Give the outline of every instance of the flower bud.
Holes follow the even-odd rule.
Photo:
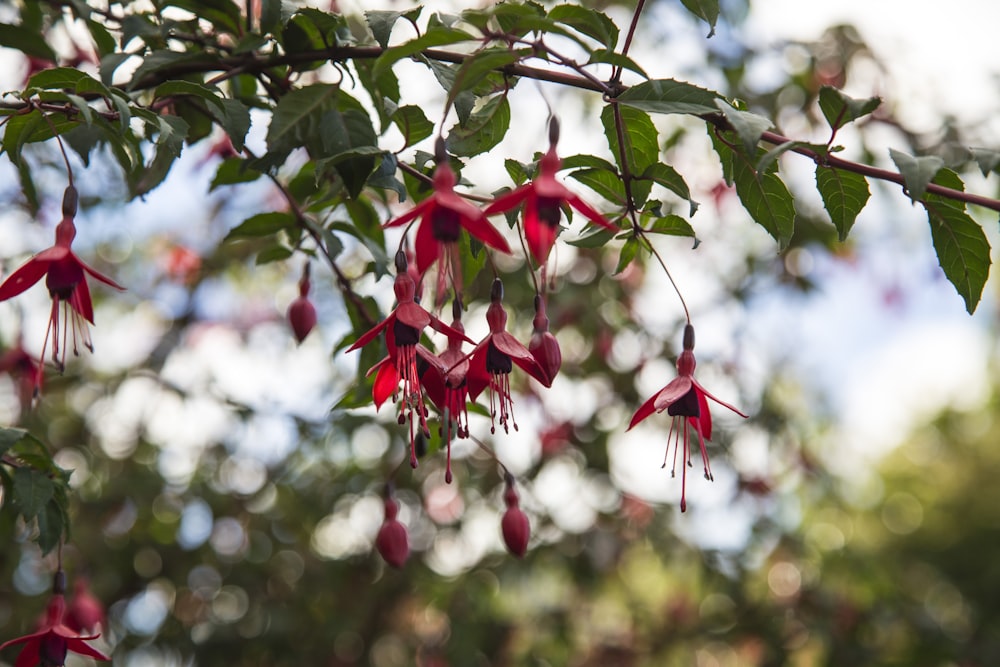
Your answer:
[[[545,373],[548,380],[545,386],[550,386],[561,367],[561,350],[557,340],[553,334],[549,332],[549,321],[546,315],[544,302],[540,296],[536,294],[535,301],[535,316],[533,322],[533,333],[529,342],[528,349],[536,361]]]
[[[524,512],[520,509],[518,496],[514,488],[514,481],[512,476],[508,474],[505,479],[506,483],[504,498],[507,509],[502,519],[501,526],[503,539],[507,548],[513,556],[522,558],[526,552],[530,535],[530,528],[528,519]]]
[[[74,218],[77,212],[79,196],[78,192],[74,186],[70,185],[65,188],[62,204],[62,209],[63,217],[69,219]]]
[[[299,282],[299,297],[295,299],[289,307],[287,315],[297,342],[301,343],[314,327],[317,321],[316,309],[308,298],[311,285],[309,277],[310,271],[308,262],[304,267],[302,276]]]
[[[408,537],[405,527],[396,518],[398,511],[398,505],[393,498],[387,497],[384,502],[385,512],[385,518],[376,538],[376,548],[385,561],[395,568],[401,568],[405,563],[409,555]]]
[[[87,580],[79,577],[74,583],[74,592],[73,597],[66,611],[65,624],[80,635],[99,631],[105,624],[105,612],[102,603],[90,592]]]

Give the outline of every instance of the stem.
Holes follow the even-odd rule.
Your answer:
[[[662,257],[653,245],[643,230],[639,227],[636,234],[645,241],[645,243],[653,255],[658,261],[664,271],[677,295],[684,311],[687,324],[691,323],[690,313],[683,296],[671,273]]]
[[[52,121],[41,109],[38,109],[39,113],[48,125],[58,145],[66,168],[69,187],[73,187],[73,174],[63,142]]]
[[[638,0],[637,5],[634,11],[622,50],[620,55],[627,56],[638,23],[639,17],[645,5],[645,0]],[[618,66],[614,68],[611,81],[618,83],[624,67]]]

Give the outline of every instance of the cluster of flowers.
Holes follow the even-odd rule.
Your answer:
[[[85,579],[77,579],[72,600],[68,608],[65,599],[66,576],[62,570],[58,570],[54,576],[53,592],[43,616],[38,622],[36,632],[10,640],[0,645],[0,652],[10,646],[24,644],[15,662],[15,667],[62,667],[70,651],[102,661],[111,661],[109,657],[87,643],[98,638],[105,623],[104,607],[89,591]]]
[[[544,386],[549,388],[561,367],[561,349],[549,326],[543,294],[535,296],[532,340],[525,346],[506,330],[507,314],[503,304],[503,286],[499,277],[493,281],[486,317],[490,332],[478,343],[466,337],[461,317],[463,311],[459,241],[462,230],[495,251],[511,253],[505,238],[490,224],[488,217],[522,208],[524,238],[535,261],[544,268],[557,236],[563,208],[573,207],[591,223],[617,233],[619,229],[555,178],[562,164],[555,149],[559,134],[558,121],[550,120],[548,151],[540,158],[535,179],[494,200],[486,209],[478,208],[455,193],[456,176],[449,163],[443,139],[437,139],[432,195],[383,227],[418,226],[415,233],[415,267],[401,246],[395,257],[395,310],[347,348],[350,353],[383,336],[388,355],[368,370],[374,376],[373,401],[377,409],[391,397],[399,403],[398,423],[409,426],[410,464],[417,467],[417,439],[429,436],[425,396],[439,411],[447,452],[446,481],[451,483],[451,439],[469,437],[468,404],[488,389],[492,430],[516,428],[509,376],[515,365]],[[0,284],[0,302],[18,295],[44,277],[53,302],[42,357],[52,339],[52,360],[61,371],[71,342],[75,354],[80,344],[92,350],[87,324],[94,320],[86,273],[115,289],[125,289],[81,261],[71,250],[78,195],[72,184],[64,192],[62,220],[56,228],[54,246],[40,252]],[[705,443],[712,435],[708,398],[745,417],[738,409],[715,398],[694,379],[694,330],[689,322],[684,332],[684,349],[677,362],[678,376],[642,405],[629,423],[629,429],[655,412],[667,411],[674,418],[668,439],[667,454],[673,442],[675,472],[679,450],[683,446],[681,511],[686,509],[686,469],[690,464],[690,431],[697,435],[706,478],[712,479]],[[405,530],[398,520],[396,503],[387,492],[384,522],[376,546],[390,564],[402,564],[408,552]],[[504,497],[508,508],[503,520],[503,537],[512,554],[523,555],[528,541],[528,524],[508,475]],[[44,368],[19,346],[0,357],[0,370],[22,374],[22,393],[38,396]],[[301,342],[316,324],[318,314],[309,299],[311,285],[308,263],[299,282],[299,294],[287,312],[296,339]],[[437,263],[436,303],[442,303],[450,286],[454,297],[450,326],[419,304],[424,275]],[[435,354],[420,342],[427,326],[447,337],[446,350]],[[474,346],[467,352],[462,350],[465,343]]]

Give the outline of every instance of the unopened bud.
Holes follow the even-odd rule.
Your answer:
[[[551,146],[555,146],[559,142],[560,128],[558,119],[555,115],[550,118],[548,130],[549,142]]]
[[[683,337],[683,349],[690,351],[694,349],[695,343],[695,331],[693,326],[689,322],[685,327]]]
[[[399,506],[393,498],[386,498],[384,503],[385,509],[385,518],[376,538],[376,548],[385,561],[395,568],[401,568],[405,563],[409,555],[408,536],[405,528],[396,518]]]
[[[527,516],[520,508],[517,494],[514,488],[514,478],[508,473],[505,477],[506,488],[504,495],[504,500],[507,508],[502,519],[501,526],[504,543],[509,551],[518,558],[523,557],[526,552],[530,536],[530,526]]]
[[[295,337],[298,343],[302,343],[314,327],[317,321],[317,314],[314,306],[306,296],[299,296],[290,305],[288,311],[287,316]]]
[[[62,213],[64,218],[74,218],[77,212],[78,206],[78,192],[74,186],[70,185],[65,188],[62,204]]]

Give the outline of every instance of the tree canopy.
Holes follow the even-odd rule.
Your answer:
[[[1000,154],[990,128],[943,116],[931,133],[907,127],[905,104],[871,82],[885,71],[882,52],[851,25],[833,25],[814,41],[761,44],[744,27],[755,10],[750,2],[508,3],[441,9],[394,2],[381,7],[284,0],[45,0],[1,6],[3,211],[0,215],[0,609],[0,660],[20,667],[111,659],[124,665],[567,665],[994,664],[1000,657],[993,601],[1000,587],[989,549],[998,523],[988,475],[998,466],[994,397],[972,412],[936,404],[924,427],[870,470],[844,471],[833,450],[864,451],[868,443],[837,443],[839,413],[791,361],[793,323],[768,304],[862,291],[887,311],[946,282],[951,301],[981,322],[996,315],[988,287]],[[850,288],[836,277],[864,271],[881,248],[937,261],[926,270]],[[860,354],[861,308],[837,324],[830,356]]]

